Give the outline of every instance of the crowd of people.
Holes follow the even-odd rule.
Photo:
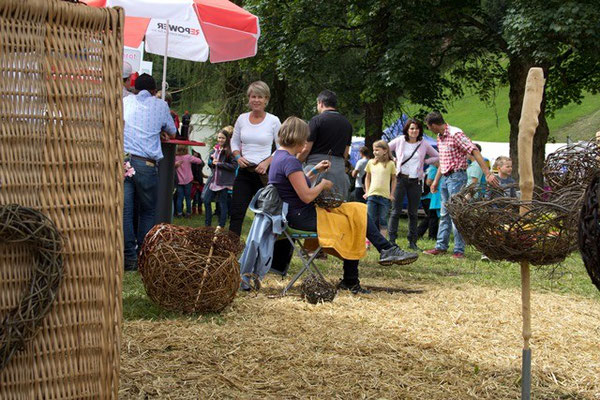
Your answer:
[[[438,111],[429,113],[423,121],[428,129],[437,135],[437,149],[424,139],[423,123],[415,118],[406,121],[402,134],[389,142],[381,140],[375,142],[371,148],[360,148],[360,158],[354,167],[347,168],[353,129],[348,119],[338,111],[336,94],[327,89],[317,95],[317,114],[307,123],[298,117],[290,117],[282,124],[278,117],[266,111],[271,95],[266,83],[259,81],[250,84],[246,92],[249,111],[240,115],[233,126],[224,127],[216,134],[216,143],[206,161],[186,146],[178,146],[175,164],[175,178],[174,213],[178,218],[201,213],[204,204],[205,225],[210,226],[213,220],[213,203],[217,205],[218,225],[240,235],[248,207],[257,192],[268,185],[274,185],[281,199],[288,204],[286,219],[290,227],[316,233],[318,220],[314,200],[323,191],[334,193],[350,201],[366,203],[366,246],[372,245],[380,252],[380,263],[384,265],[412,263],[418,258],[418,239],[427,234],[437,242],[434,248],[422,252],[428,255],[437,256],[448,252],[450,233],[454,233],[453,258],[464,258],[465,244],[445,208],[451,196],[468,184],[511,185],[512,162],[507,156],[496,159],[498,175],[492,173],[478,146],[472,142],[459,128],[449,125]],[[162,160],[161,141],[180,134],[178,116],[171,111],[168,103],[156,97],[156,81],[147,74],[138,75],[131,91],[130,71],[123,70],[124,147],[127,160],[135,172],[125,176],[124,231],[124,261],[126,270],[136,270],[137,255],[146,234],[154,224],[158,189],[158,163]],[[356,293],[365,293],[358,278],[358,260],[343,259],[344,273],[339,287]],[[408,252],[396,245],[399,220],[405,206],[405,198],[408,218]],[[185,137],[189,132],[189,115],[184,113]],[[418,211],[422,206],[425,216],[419,225]],[[515,196],[514,188],[506,191],[507,196]],[[202,171],[205,165],[211,169],[208,176]]]

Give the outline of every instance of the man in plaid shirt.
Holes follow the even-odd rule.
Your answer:
[[[440,212],[440,219],[436,245],[434,249],[424,251],[425,254],[438,255],[446,253],[449,246],[450,229],[454,234],[454,245],[453,258],[464,258],[465,244],[463,239],[451,219],[446,208],[446,204],[452,196],[460,191],[467,184],[467,156],[472,155],[485,174],[487,182],[493,185],[497,185],[497,179],[490,171],[477,148],[465,134],[458,128],[448,125],[439,112],[431,112],[426,116],[425,121],[429,130],[437,134],[437,138],[440,166],[430,189],[432,193],[436,193],[442,174],[444,178],[440,186],[442,206]]]

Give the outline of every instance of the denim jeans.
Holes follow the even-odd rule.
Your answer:
[[[287,217],[289,226],[296,229],[313,232],[317,232],[317,215],[315,207],[311,204],[299,210],[289,210]],[[388,249],[393,246],[387,239],[382,236],[371,217],[367,215],[367,228],[366,237],[375,247],[380,252]],[[360,260],[349,260],[343,259],[343,280],[345,284],[353,285],[359,282],[358,264]]]
[[[408,200],[407,207],[409,222],[408,238],[409,242],[416,242],[418,238],[418,233],[417,229],[418,223],[418,210],[422,190],[421,181],[417,179],[411,179],[404,177],[398,176],[394,196],[394,200],[389,222],[389,238],[391,242],[395,242],[397,238],[398,225],[400,216],[402,209],[405,196]]]
[[[388,215],[391,203],[390,200],[382,196],[372,195],[367,198],[367,208],[369,217],[373,220],[375,224],[378,229],[383,228],[387,228],[387,223]]]
[[[186,205],[186,212],[190,215],[192,210],[191,203],[191,193],[192,183],[187,183],[189,184],[183,185],[177,184],[176,194],[177,198],[176,203],[176,215],[183,215],[183,204],[184,198]]]
[[[436,245],[436,249],[447,251],[449,244],[450,230],[452,230],[454,235],[454,253],[464,253],[465,249],[465,242],[453,223],[446,207],[447,203],[453,195],[459,192],[467,183],[467,177],[466,172],[460,171],[444,177],[440,186],[441,201],[442,203],[440,211],[440,219]]]
[[[219,205],[219,226],[224,228],[227,221],[228,213],[228,189],[222,189],[222,190],[215,192],[211,190],[207,190],[204,200],[205,208],[205,226],[211,226],[212,222],[212,206],[211,204],[215,199]]]
[[[130,165],[135,169],[135,174],[131,177],[126,177],[124,183],[124,200],[123,219],[124,241],[124,257],[126,262],[134,262],[137,258],[137,251],[141,248],[144,238],[147,233],[155,224],[155,210],[157,201],[158,177],[158,168],[148,162],[136,159],[130,159]],[[138,217],[138,222],[137,233],[134,228],[134,209],[137,209]]]

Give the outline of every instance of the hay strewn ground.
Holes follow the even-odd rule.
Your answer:
[[[521,340],[520,290],[485,288],[466,284],[447,287],[407,284],[399,280],[369,281],[369,283],[408,289],[423,289],[421,293],[378,293],[367,296],[355,296],[341,292],[332,303],[310,305],[296,296],[273,298],[267,296],[281,290],[285,282],[270,276],[260,294],[241,294],[227,311],[207,322],[194,320],[125,321],[123,328],[120,397],[124,399],[162,398],[167,399],[513,399],[520,398]],[[538,399],[600,399],[600,304],[595,300],[534,292],[532,298],[533,396]]]

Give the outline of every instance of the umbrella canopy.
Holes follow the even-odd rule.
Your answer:
[[[249,12],[227,0],[84,0],[88,5],[96,7],[122,7],[126,13],[124,35],[125,46],[138,47],[145,36],[146,51],[155,54],[164,55],[167,28],[169,33],[167,56],[180,59],[203,62],[210,58],[211,63],[231,61],[254,56],[257,51],[257,43],[260,33],[258,18]]]

